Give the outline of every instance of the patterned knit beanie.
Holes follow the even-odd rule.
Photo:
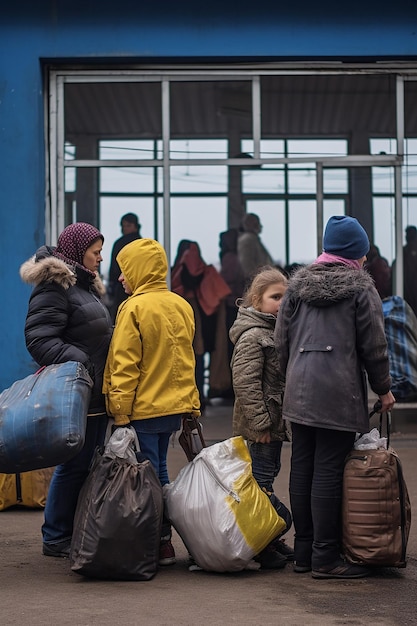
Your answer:
[[[323,237],[323,251],[346,259],[359,260],[368,253],[370,246],[368,235],[356,218],[345,216],[333,216],[328,220]]]
[[[53,254],[57,257],[69,263],[83,265],[83,261],[86,250],[97,240],[100,239],[104,242],[104,237],[95,227],[87,223],[77,222],[66,227],[59,236],[57,246]]]

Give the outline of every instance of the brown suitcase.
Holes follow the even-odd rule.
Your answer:
[[[342,506],[343,526],[343,544],[344,554],[349,562],[371,566],[394,567],[406,567],[406,551],[411,522],[411,509],[409,495],[403,474],[400,460],[394,449],[389,446],[390,414],[387,414],[387,449],[351,450],[345,462]],[[382,415],[379,429],[382,430]]]

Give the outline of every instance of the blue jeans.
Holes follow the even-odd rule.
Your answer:
[[[73,458],[67,462],[56,467],[50,485],[44,513],[44,523],[42,527],[43,542],[49,544],[56,544],[71,540],[75,512],[80,491],[87,477],[92,459],[96,448],[103,445],[108,421],[108,415],[88,418],[84,445],[81,451]]]
[[[281,536],[287,532],[292,527],[292,517],[289,510],[279,499],[274,493],[273,484],[275,478],[277,477],[281,467],[281,459],[282,441],[273,441],[267,444],[253,442],[249,443],[249,449],[252,460],[252,473],[259,485],[268,495],[279,516],[286,522],[286,528]]]
[[[151,463],[159,479],[162,486],[169,483],[169,479],[167,465],[167,456],[169,441],[173,432],[179,430],[181,426],[182,415],[170,415],[151,419],[131,421],[131,425],[134,427],[138,437],[140,449],[142,453]],[[171,536],[171,525],[164,513],[162,526],[161,537],[165,539]]]
[[[290,476],[290,498],[295,530],[295,560],[300,563],[311,564],[314,569],[331,564],[340,558],[341,542],[341,507],[344,463],[346,456],[353,446],[355,436],[354,432],[311,427],[292,422],[292,452]]]

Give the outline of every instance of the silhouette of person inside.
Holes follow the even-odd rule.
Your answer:
[[[251,279],[260,267],[267,265],[273,266],[274,262],[270,254],[260,239],[260,234],[262,230],[262,225],[259,217],[253,213],[248,213],[243,217],[242,224],[243,232],[239,235],[237,247],[238,257],[247,282]]]
[[[231,228],[226,231],[220,233],[219,245],[220,247],[220,260],[221,266],[220,273],[232,292],[226,298],[226,326],[228,338],[228,357],[230,362],[232,355],[234,346],[229,337],[229,331],[236,318],[238,309],[236,302],[237,299],[242,297],[245,286],[245,277],[237,253],[238,229]]]
[[[403,249],[404,284],[404,298],[411,307],[417,316],[417,282],[416,278],[417,274],[417,227],[412,225],[406,228],[406,244]]]
[[[133,241],[140,238],[140,223],[137,215],[133,213],[128,213],[122,216],[120,224],[122,233],[122,236],[114,242],[111,254],[111,259],[107,292],[108,297],[110,302],[109,307],[110,314],[114,324],[119,305],[127,298],[127,296],[121,284],[118,280],[121,273],[120,268],[116,260],[117,255],[124,246]]]
[[[197,242],[188,240],[181,240],[178,246],[176,258],[171,271],[172,283],[171,289],[186,299],[191,305],[194,311],[196,327],[193,345],[196,359],[196,380],[203,409],[206,402],[204,390],[204,374],[205,370],[204,357],[206,353],[210,353],[209,377],[210,393],[211,397],[231,388],[231,377],[229,364],[227,360],[227,338],[225,316],[225,299],[230,293],[230,288],[213,265],[205,263],[201,255],[200,247]]]
[[[367,259],[364,265],[365,269],[370,273],[374,281],[377,290],[382,300],[383,299],[392,295],[392,279],[391,268],[387,260],[380,255],[379,249],[375,244],[370,244],[370,249],[367,255]]]

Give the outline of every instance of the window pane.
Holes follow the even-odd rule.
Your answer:
[[[219,158],[224,159],[228,157],[228,143],[226,139],[222,140],[204,140],[197,139],[193,140],[171,140],[170,145],[170,159],[210,159]]]
[[[104,193],[109,192],[117,192],[130,193],[134,192],[141,193],[153,193],[155,184],[154,180],[155,168],[148,168],[144,167],[140,168],[128,167],[112,168],[102,167],[100,170],[100,192]]]
[[[65,192],[74,192],[76,189],[76,168],[69,167],[65,167],[64,171],[65,183]]]
[[[285,156],[285,144],[284,140],[280,139],[266,140],[268,139],[261,139],[260,144],[260,154],[261,158],[275,158],[273,157],[281,158]],[[241,144],[243,153],[250,153],[253,157],[254,149],[254,144],[253,140],[242,140]]]
[[[317,232],[316,209],[316,203],[314,200],[304,201],[293,200],[289,202],[289,230],[290,234],[289,251],[289,263],[311,263],[317,256]]]
[[[159,141],[144,140],[146,141],[134,140],[119,140],[111,141],[108,140],[99,142],[99,159],[126,160],[131,160],[163,158],[161,150],[162,143]]]
[[[343,140],[323,139],[325,140],[311,139],[289,139],[287,143],[288,145],[288,156],[292,157],[313,156],[331,156],[329,157],[344,156],[347,154],[347,141]]]
[[[396,139],[380,138],[378,139],[370,139],[370,151],[371,155],[395,155],[397,151],[396,143]]]
[[[171,199],[171,265],[172,267],[177,251],[179,242],[183,239],[189,239],[199,244],[204,261],[208,264],[213,264],[219,270],[219,234],[227,229],[227,197],[205,198],[198,198],[176,197]]]
[[[316,170],[314,166],[309,169],[296,169],[288,171],[289,193],[307,193],[311,194],[316,192]]]
[[[384,197],[374,197],[373,202],[374,239],[374,242],[379,248],[381,256],[385,257],[391,265],[395,254],[395,244],[394,240],[395,226],[395,209],[394,198]]]
[[[345,201],[337,199],[329,199],[323,201],[323,226],[325,227],[330,217],[336,215],[345,215]]]
[[[260,169],[244,170],[242,172],[242,189],[243,193],[285,193],[285,183],[284,172],[282,168],[274,170],[269,169],[267,170]]]
[[[372,167],[372,189],[373,193],[390,193],[394,194],[395,190],[394,185],[394,169],[391,167]]]
[[[183,166],[175,166],[171,168],[171,193],[226,193],[228,188],[227,171],[227,166],[192,166],[187,165]]]
[[[348,194],[348,173],[347,169],[324,168],[323,171],[323,189],[324,193]]]
[[[417,193],[417,166],[404,166],[402,173],[403,175],[402,180],[403,190],[403,194],[412,193]]]

